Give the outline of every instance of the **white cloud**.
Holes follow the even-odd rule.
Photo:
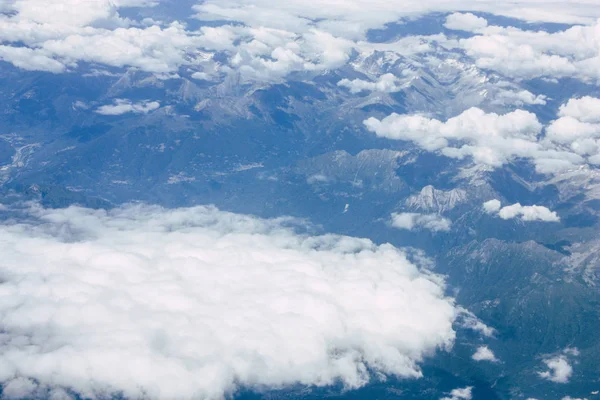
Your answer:
[[[59,73],[65,71],[66,68],[64,64],[35,50],[30,49],[26,47],[15,47],[0,45],[0,60],[11,63],[15,66],[30,71],[45,71],[55,73]]]
[[[318,72],[341,67],[348,61],[353,47],[353,42],[344,38],[334,36],[329,33],[310,28],[307,32],[300,34],[291,32],[261,27],[259,28],[245,28],[244,39],[233,50],[229,68],[239,72],[244,79],[267,80],[278,80],[293,72],[299,71],[312,72]]]
[[[600,57],[597,50],[600,43],[600,37],[597,33],[600,25],[600,19],[593,24],[585,26],[575,26],[565,30],[554,33],[550,33],[543,31],[526,31],[511,27],[489,26],[478,31],[478,35],[457,41],[448,41],[447,45],[451,47],[457,45],[465,50],[467,54],[474,58],[477,66],[481,68],[494,70],[511,77],[519,79],[529,79],[539,77],[554,78],[571,77],[594,83],[600,81]]]
[[[453,389],[450,393],[450,396],[441,398],[440,400],[471,400],[472,398],[472,391],[473,387],[469,387]]]
[[[145,71],[161,73],[174,71],[181,65],[195,63],[195,51],[200,45],[199,34],[185,31],[183,24],[175,22],[165,27],[155,24],[141,29],[134,26],[134,22],[118,16],[119,7],[150,6],[155,3],[149,1],[75,0],[55,0],[50,2],[39,0],[15,0],[11,6],[12,15],[0,15],[0,41],[25,44],[38,57],[45,57],[67,66],[71,69],[75,68],[78,62],[98,63],[119,67],[136,67]]]
[[[20,20],[30,21],[41,24],[48,23],[59,25],[74,26],[85,26],[100,21],[117,18],[117,8],[123,6],[142,6],[147,5],[152,2],[135,0],[131,1],[89,0],[61,0],[57,1],[31,0],[14,0],[11,5],[11,9],[17,12]]]
[[[434,232],[449,231],[451,227],[451,221],[448,219],[437,214],[427,214],[413,213],[407,212],[409,213],[393,213],[391,216],[391,225],[395,228],[408,230],[419,229],[426,229]]]
[[[478,332],[486,337],[494,337],[496,331],[494,328],[490,327],[477,318],[473,313],[466,309],[458,306],[459,314],[459,318],[457,321],[458,325],[464,328],[472,330]]]
[[[537,140],[537,135],[541,132],[542,127],[535,114],[520,110],[501,115],[493,113],[486,113],[478,108],[472,108],[444,122],[420,115],[399,115],[394,113],[381,120],[372,117],[363,122],[367,128],[378,136],[399,140],[410,141],[429,151],[439,151],[445,156],[461,159],[470,155],[476,163],[499,166],[515,158],[531,156],[540,150]]]
[[[600,99],[587,96],[586,97],[571,99],[560,107],[558,115],[561,117],[551,122],[546,131],[545,141],[550,145],[565,151],[569,151],[582,157],[587,158],[588,163],[596,165],[600,163],[600,112],[597,108],[600,104]]]
[[[116,28],[127,28],[133,21],[119,17],[118,8],[126,6],[149,6],[152,2],[143,1],[83,0],[15,0],[9,2],[8,10],[10,14],[0,16],[0,40],[11,42],[21,42],[31,46],[40,47],[46,40],[61,40],[71,35],[107,32]]]
[[[585,97],[571,99],[560,107],[558,115],[561,117],[572,117],[580,121],[587,123],[600,123],[600,99],[588,96],[583,96]]]
[[[167,210],[156,207],[134,205],[108,211],[72,207],[55,210],[31,207],[28,222],[0,225],[2,261],[0,268],[0,318],[3,327],[0,337],[0,382],[16,392],[34,391],[33,381],[43,389],[53,388],[56,398],[70,389],[84,397],[119,393],[128,398],[219,398],[240,386],[325,385],[340,381],[349,387],[361,386],[369,380],[369,369],[401,377],[420,377],[419,362],[438,348],[450,348],[454,339],[453,322],[459,312],[451,299],[444,296],[443,279],[410,263],[402,252],[389,245],[377,246],[368,240],[333,235],[309,236],[295,233],[285,225],[298,222],[289,219],[265,220],[223,212],[210,207]]]
[[[362,91],[374,91],[388,93],[396,92],[400,91],[403,87],[396,76],[390,73],[382,75],[374,82],[367,81],[359,79],[350,80],[348,79],[343,79],[339,81],[337,85],[340,86],[347,87],[351,93],[358,93]]]
[[[33,380],[25,378],[19,377],[9,381],[8,383],[3,386],[3,393],[2,391],[3,398],[12,399],[22,399],[34,397],[35,393],[37,390],[37,384]]]
[[[547,125],[544,136],[542,126],[535,114],[522,110],[518,110],[502,115],[494,113],[487,113],[478,108],[471,108],[445,122],[419,114],[407,114],[401,115],[394,113],[380,120],[372,117],[364,121],[366,128],[378,136],[396,140],[409,141],[430,152],[437,152],[448,157],[460,159],[470,156],[475,164],[497,167],[517,159],[525,159],[531,161],[539,173],[552,174],[575,168],[587,163],[595,165],[600,164],[600,123],[585,122],[595,120],[593,105],[597,99],[589,97],[582,100],[572,100],[558,112],[563,116]],[[584,121],[572,117],[569,113],[580,116]]]
[[[496,199],[492,199],[483,203],[483,207],[486,213],[497,213],[500,211],[501,207],[501,203],[500,201]]]
[[[568,383],[569,380],[573,372],[573,368],[569,363],[566,357],[561,355],[543,361],[548,369],[547,371],[539,372],[539,376],[550,381],[558,383]]]
[[[249,25],[263,25],[300,31],[313,25],[337,34],[358,35],[369,29],[382,27],[387,23],[396,21],[403,17],[418,15],[433,12],[451,12],[459,10],[490,13],[514,17],[525,20],[539,22],[592,23],[600,14],[595,3],[589,0],[579,0],[565,4],[559,2],[550,4],[536,0],[522,0],[518,2],[507,0],[483,0],[475,2],[467,2],[463,0],[408,0],[396,1],[374,0],[321,1],[315,0],[282,2],[275,0],[208,0],[195,7],[199,18],[206,20],[223,20],[240,21]]]
[[[192,72],[191,76],[193,79],[204,80],[210,80],[210,75],[205,72],[200,72],[198,71],[193,73]]]
[[[580,352],[578,348],[574,347],[568,347],[563,350],[563,354],[564,354],[577,357],[578,356],[580,355]]]
[[[476,361],[484,361],[497,362],[498,360],[495,356],[493,352],[486,346],[480,346],[472,356],[472,359]]]
[[[565,116],[553,121],[552,122],[547,129],[547,139],[563,144],[568,144],[576,141],[580,139],[593,138],[600,136],[600,124],[594,124],[586,122],[583,122],[571,116]]]
[[[165,29],[155,25],[144,29],[134,28],[118,28],[112,31],[102,30],[96,30],[90,33],[70,35],[64,38],[45,41],[41,47],[45,51],[55,57],[74,63],[81,61],[91,62],[120,67],[128,66],[137,67],[146,71],[160,73],[176,71],[180,65],[188,64],[193,57],[188,55],[188,48],[199,47],[199,38],[188,34],[182,25],[175,23]]]
[[[240,21],[251,27],[263,27],[294,32],[300,40],[311,30],[351,42],[338,52],[344,54],[343,59],[347,59],[350,47],[359,47],[358,41],[364,39],[366,30],[380,27],[404,17],[430,11],[450,11],[472,7],[474,11],[486,11],[525,19],[534,18],[525,10],[523,2],[517,7],[509,2],[479,2],[466,5],[464,1],[444,2],[434,0],[405,3],[400,8],[393,2],[377,2],[358,0],[343,2],[330,2],[315,4],[311,1],[299,3],[293,1],[283,3],[272,0],[255,1],[250,4],[243,0],[225,1],[206,1],[194,8],[198,11],[197,18],[205,20],[219,20]],[[583,79],[599,79],[597,71],[599,57],[591,51],[596,45],[592,26],[576,27],[557,34],[523,31],[513,28],[489,27],[485,19],[470,13],[454,13],[447,17],[446,26],[452,29],[464,29],[481,33],[472,38],[461,40],[440,40],[443,45],[463,47],[476,61],[477,65],[483,68],[495,69],[508,75],[518,77],[572,76]],[[566,10],[555,8],[556,13],[545,12],[540,6],[530,3],[533,7],[529,11],[533,11],[537,7],[535,21],[564,19]],[[584,42],[575,48],[567,44],[574,42]],[[543,98],[535,98],[531,100],[542,104]],[[594,19],[586,19],[586,23],[592,23]],[[306,61],[306,57],[294,52]],[[382,46],[393,50],[388,44]],[[432,37],[431,41],[438,40]]]
[[[560,221],[560,219],[556,212],[551,211],[547,207],[535,205],[529,206],[522,206],[519,202],[512,205],[501,207],[501,201],[494,199],[485,202],[483,205],[485,212],[489,214],[495,214],[504,220],[513,219],[518,217],[523,221],[533,221],[556,222]]]
[[[447,17],[444,25],[447,29],[456,30],[461,30],[465,31],[474,32],[480,29],[484,28],[488,26],[488,22],[485,18],[479,17],[471,13],[453,13]]]
[[[116,99],[112,105],[105,105],[98,107],[95,111],[96,113],[104,115],[121,115],[127,113],[145,114],[149,112],[157,109],[160,107],[160,103],[157,101],[145,101],[134,103],[130,100],[126,99]]]
[[[181,24],[174,23],[168,27],[152,26],[143,29],[131,27],[111,30],[98,28],[73,28],[73,32],[62,36],[43,38],[31,38],[31,54],[37,57],[45,57],[52,60],[56,63],[67,65],[71,68],[75,68],[78,62],[98,63],[116,67],[135,67],[145,71],[159,73],[174,72],[182,65],[195,63],[195,55],[187,52],[201,46],[201,37],[193,35],[186,31]],[[20,48],[5,46],[13,53]],[[12,60],[6,59],[16,65],[26,69]]]
[[[545,105],[547,97],[544,95],[536,95],[526,90],[515,91],[507,90],[501,90],[495,97],[491,104],[508,105],[515,105],[521,107],[524,105]]]

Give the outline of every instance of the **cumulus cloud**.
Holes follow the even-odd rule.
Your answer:
[[[477,66],[481,68],[494,70],[511,77],[519,79],[572,77],[593,83],[600,79],[600,58],[597,51],[600,40],[600,35],[597,34],[600,24],[600,20],[591,25],[578,25],[565,30],[554,33],[550,33],[543,31],[528,31],[510,27],[490,26],[482,29],[473,37],[462,39],[457,42],[449,41],[448,45],[452,46],[456,44],[465,50],[467,54],[474,58]]]
[[[0,381],[7,392],[24,395],[40,390],[63,394],[70,390],[86,398],[117,393],[130,398],[170,399],[219,398],[241,386],[326,385],[341,381],[349,388],[365,385],[371,371],[408,378],[422,375],[417,363],[434,351],[451,347],[455,336],[452,325],[459,311],[444,293],[443,279],[410,263],[402,252],[389,245],[378,246],[367,240],[334,235],[306,236],[288,227],[299,222],[289,219],[265,220],[223,212],[209,206],[169,210],[151,206],[133,205],[107,211],[73,207],[55,210],[31,206],[26,222],[0,224],[2,262],[0,266],[0,349]]]
[[[138,23],[121,17],[118,12],[120,7],[145,7],[155,5],[155,2],[131,0],[118,1],[106,0],[59,0],[50,2],[38,0],[16,0],[10,4],[10,13],[0,16],[0,42],[15,43],[15,47],[6,46],[13,55],[24,45],[36,57],[40,59],[46,56],[42,65],[37,65],[35,69],[56,72],[75,69],[79,62],[97,63],[117,67],[135,67],[145,71],[159,73],[174,72],[182,65],[192,65],[203,61],[198,55],[198,51],[207,40],[207,36],[185,30],[184,24],[176,21],[164,27],[156,21],[151,25],[140,28]],[[22,68],[33,69],[36,64],[30,65],[25,61],[17,63],[21,58],[3,58]],[[44,69],[40,67],[51,63],[50,59],[56,63],[54,67]]]
[[[448,397],[444,397],[439,400],[471,400],[472,398],[472,391],[473,387],[469,386],[469,387],[453,389],[450,393]]]
[[[553,121],[547,129],[547,139],[562,144],[569,144],[574,143],[581,139],[585,139],[594,138],[600,135],[600,125],[583,122],[573,117],[567,116]]]
[[[596,98],[585,98],[580,101],[576,99],[569,102],[558,112],[563,116],[551,122],[546,128],[544,136],[542,126],[535,114],[522,110],[517,110],[505,114],[487,113],[478,108],[471,108],[445,122],[419,114],[392,114],[380,120],[372,117],[364,121],[366,128],[378,136],[396,140],[410,141],[425,150],[453,158],[462,159],[469,156],[475,164],[497,167],[518,159],[530,160],[538,172],[546,174],[554,174],[586,164],[600,164],[600,123],[593,123],[584,121],[596,121],[594,111],[585,111],[592,108]],[[580,115],[587,112],[582,121],[568,114]],[[574,111],[577,106],[580,110]]]
[[[59,73],[65,71],[66,68],[64,64],[35,50],[25,47],[15,47],[0,45],[0,60],[10,63],[17,67],[30,71],[43,71],[55,73]]]
[[[561,105],[558,115],[561,117],[571,117],[585,123],[600,123],[600,99],[588,96],[570,99],[566,104]]]
[[[447,17],[444,25],[447,29],[468,31],[472,32],[484,28],[488,26],[488,22],[485,18],[479,17],[471,13],[453,13]]]
[[[501,90],[495,97],[491,104],[508,105],[515,105],[519,107],[526,105],[545,105],[547,102],[547,97],[544,95],[536,95],[526,90],[513,91],[509,90]]]
[[[367,81],[359,79],[350,80],[348,79],[343,79],[339,81],[337,85],[340,86],[346,87],[353,93],[358,93],[362,91],[375,91],[389,93],[400,91],[402,87],[395,75],[388,73],[381,76],[374,82]]]
[[[134,27],[120,27],[113,30],[101,28],[83,28],[73,27],[71,32],[62,36],[58,35],[45,38],[19,38],[23,40],[29,40],[31,54],[39,58],[44,57],[62,65],[64,71],[66,65],[73,69],[80,62],[98,63],[116,67],[135,67],[145,71],[159,73],[174,72],[182,65],[192,64],[197,60],[194,54],[189,53],[190,49],[201,47],[202,38],[185,31],[184,26],[176,22],[167,27],[152,26],[141,29]],[[14,56],[11,60],[5,57],[6,61],[12,62],[17,66],[28,69],[25,63],[17,64],[18,59]],[[6,50],[15,54],[20,47],[6,46]],[[45,69],[38,67],[34,69],[58,72],[49,68]],[[46,59],[43,65],[50,64]]]
[[[378,136],[399,140],[411,141],[427,151],[438,151],[449,157],[461,159],[467,156],[472,157],[475,162],[494,166],[499,166],[517,157],[525,157],[530,156],[540,150],[536,141],[537,135],[541,132],[542,127],[535,114],[520,110],[501,115],[493,113],[486,113],[478,108],[472,108],[444,122],[421,115],[401,115],[394,113],[381,120],[372,117],[363,122],[367,128]]]
[[[500,211],[501,207],[501,203],[500,201],[496,199],[492,199],[483,203],[483,207],[486,213],[497,213]]]
[[[10,2],[9,7],[10,10],[18,13],[18,21],[28,21],[40,24],[54,24],[57,26],[86,26],[96,22],[114,20],[115,23],[119,18],[117,11],[118,7],[139,7],[156,5],[154,1],[140,0],[63,0],[49,2],[42,0],[15,0]]]
[[[600,99],[587,96],[586,97],[571,99],[560,107],[558,115],[561,117],[552,121],[546,130],[546,134],[545,141],[551,145],[564,151],[569,151],[580,156],[585,158],[588,163],[596,165],[600,164],[600,112],[597,107],[600,105]]]
[[[406,213],[393,213],[391,216],[391,223],[392,227],[399,229],[411,230],[416,229],[426,229],[434,232],[449,231],[451,227],[451,221],[448,219],[437,214],[430,214],[412,213],[408,212]]]
[[[229,67],[238,72],[246,79],[273,80],[281,79],[291,73],[300,71],[317,73],[330,69],[335,69],[344,66],[349,59],[353,46],[353,42],[342,37],[337,37],[327,32],[311,29],[301,34],[275,29],[261,27],[259,28],[247,28],[245,39],[240,42],[234,50]]]
[[[573,372],[573,368],[569,363],[566,357],[562,355],[548,359],[544,360],[544,363],[548,369],[547,371],[539,372],[539,376],[550,381],[558,383],[568,383],[569,380]]]
[[[204,80],[210,80],[210,75],[205,72],[200,72],[198,71],[193,73],[192,72],[191,76],[193,79]]]
[[[72,63],[81,61],[97,63],[118,67],[136,67],[146,71],[161,73],[177,71],[178,67],[189,63],[187,49],[191,47],[199,47],[199,38],[188,34],[182,25],[175,23],[165,28],[153,26],[142,29],[136,28],[118,28],[112,31],[102,30],[97,30],[91,34],[74,34],[61,39],[49,40],[43,43],[41,49],[54,56]]]
[[[480,346],[472,356],[472,359],[476,361],[484,361],[497,362],[498,360],[495,356],[493,352],[486,346]]]
[[[157,101],[146,101],[134,103],[130,100],[126,99],[116,99],[112,105],[105,105],[98,107],[95,111],[96,113],[104,115],[121,115],[127,113],[145,114],[149,112],[157,109],[160,107],[160,103]]]
[[[560,219],[556,212],[554,212],[544,206],[533,205],[531,206],[522,206],[519,202],[512,205],[501,207],[501,201],[494,199],[485,202],[483,205],[484,211],[489,214],[494,214],[505,220],[512,219],[519,217],[523,221],[559,222]]]

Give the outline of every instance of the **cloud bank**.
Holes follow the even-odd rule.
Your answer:
[[[410,263],[402,252],[389,245],[377,246],[368,240],[333,235],[311,236],[294,233],[288,219],[265,220],[223,212],[209,206],[169,210],[156,207],[133,205],[105,212],[76,207],[54,210],[33,206],[27,212],[29,222],[0,225],[2,261],[0,265],[0,381],[11,395],[24,397],[65,395],[71,390],[85,397],[120,393],[126,397],[160,399],[220,398],[240,386],[326,385],[341,381],[350,388],[363,385],[370,380],[369,370],[405,378],[418,378],[421,374],[418,364],[429,353],[452,346],[455,334],[451,325],[459,312],[444,294],[443,279]]]
[[[444,44],[451,48],[455,46],[463,49],[474,59],[477,66],[483,69],[494,70],[504,75],[518,79],[549,78],[553,79],[569,77],[582,80],[596,85],[600,77],[600,57],[598,53],[600,20],[588,25],[579,25],[554,33],[550,33],[543,31],[527,31],[512,27],[487,26],[476,29],[477,35],[457,42],[449,41]],[[462,23],[468,26],[468,21]]]
[[[408,141],[429,152],[435,152],[450,158],[461,159],[468,157],[476,164],[498,167],[516,160],[528,160],[535,166],[537,173],[554,174],[585,165],[600,165],[600,113],[597,108],[600,99],[587,96],[571,99],[560,107],[557,119],[552,121],[545,127],[541,124],[535,114],[522,110],[517,110],[504,114],[488,113],[479,108],[473,107],[456,116],[443,121],[420,114],[400,114],[394,113],[382,119],[371,117],[364,121],[365,127],[378,136],[394,140]],[[526,92],[506,92],[504,98],[511,98],[513,103],[520,102],[532,104],[542,104],[546,101],[544,96],[536,96]],[[503,96],[499,96],[497,101],[503,102]]]
[[[353,50],[363,47],[370,29],[384,28],[387,24],[433,12],[451,13],[445,23],[447,28],[476,32],[474,37],[458,40],[438,35],[425,39],[430,43],[466,51],[480,68],[498,71],[507,76],[523,79],[535,77],[572,77],[592,82],[600,79],[597,49],[599,41],[598,28],[599,9],[593,0],[548,3],[537,0],[508,1],[488,0],[469,2],[462,0],[439,0],[381,1],[353,0],[337,1],[215,0],[200,1],[188,10],[188,15],[206,24],[196,29],[190,29],[189,19],[171,19],[165,22],[148,17],[139,21],[121,16],[122,7],[153,7],[159,2],[135,0],[101,0],[91,1],[57,0],[50,3],[42,0],[14,0],[2,5],[4,14],[0,15],[0,58],[20,68],[58,73],[75,70],[80,63],[95,63],[113,67],[132,67],[155,73],[175,72],[182,68],[192,68],[192,73],[210,70],[218,74],[239,73],[243,78],[269,81],[280,79],[294,72],[320,72],[341,67],[350,60]],[[490,26],[486,19],[472,13],[483,12],[512,17],[531,22],[558,22],[578,25],[556,33],[526,31],[511,27]],[[217,53],[226,58],[226,62],[215,62],[212,57]],[[143,10],[140,14],[152,15],[151,11]],[[461,14],[457,10],[472,11]]]
[[[409,213],[393,213],[391,216],[391,223],[392,227],[399,229],[411,230],[416,229],[425,229],[434,232],[449,231],[451,227],[451,220],[448,219],[437,214],[429,214],[413,213],[407,212]]]

